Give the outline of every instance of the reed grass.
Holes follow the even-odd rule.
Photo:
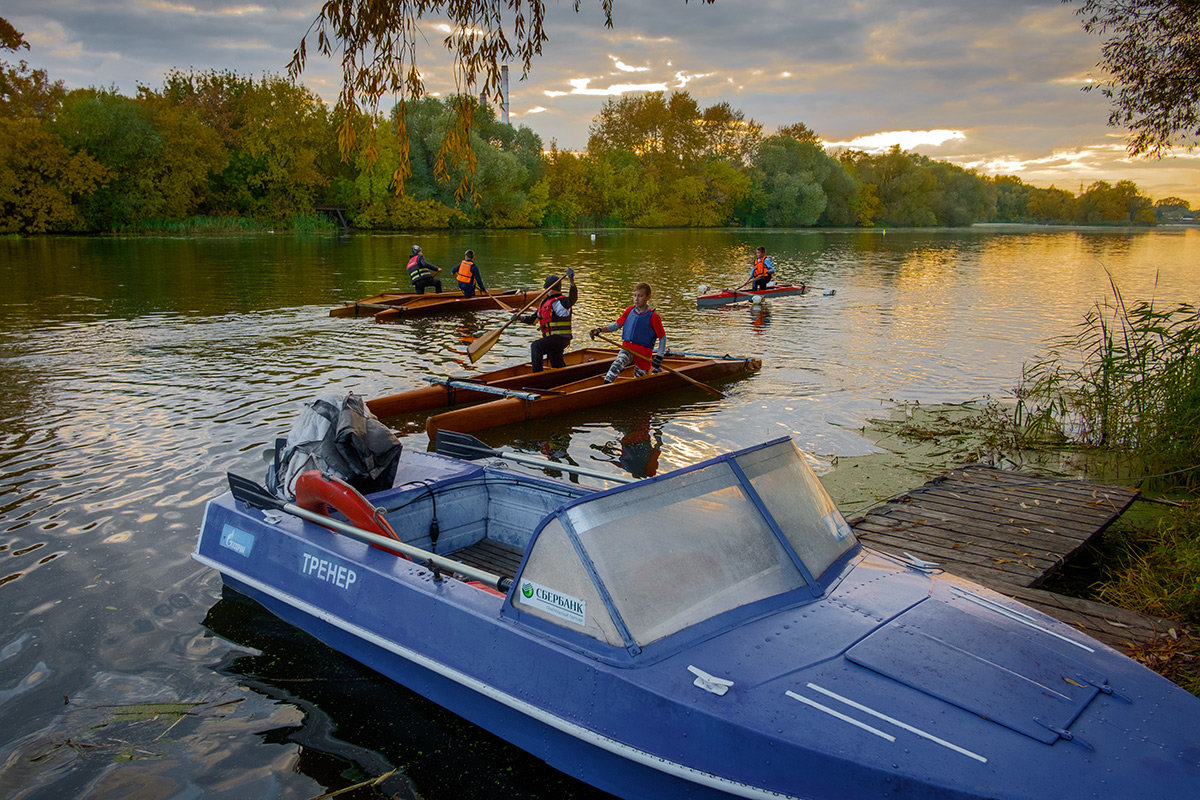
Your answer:
[[[1188,302],[1161,309],[1152,301],[1126,302],[1115,283],[1110,281],[1114,296],[1094,305],[1073,333],[1052,341],[1045,357],[1025,366],[1013,415],[1014,425],[1030,439],[1054,437],[1121,455],[1130,476],[1150,488],[1200,489],[1200,310]]]

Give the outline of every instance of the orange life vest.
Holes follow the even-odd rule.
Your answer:
[[[753,278],[759,278],[766,277],[770,275],[765,262],[765,256],[757,257],[754,263],[753,274]]]
[[[473,282],[472,268],[475,262],[468,260],[463,260],[460,264],[457,270],[456,276],[459,283],[468,284]]]

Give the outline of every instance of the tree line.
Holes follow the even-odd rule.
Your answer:
[[[490,105],[469,96],[427,97],[395,105],[390,115],[357,115],[347,127],[345,110],[329,108],[306,87],[279,76],[251,78],[226,71],[168,73],[159,89],[142,86],[132,98],[98,87],[69,91],[39,70],[5,61],[0,63],[0,233],[140,231],[209,223],[278,226],[312,224],[322,207],[342,208],[351,225],[361,229],[728,226],[780,227],[964,226],[979,222],[1149,224],[1190,214],[1187,202],[1175,197],[1154,202],[1129,181],[1095,183],[1080,193],[1034,187],[1015,177],[990,177],[895,147],[886,152],[826,151],[815,133],[800,122],[765,135],[762,126],[725,102],[703,108],[685,91],[631,95],[608,101],[592,124],[586,152],[547,149],[531,128],[501,123]],[[445,159],[447,135],[462,137],[469,159]],[[339,150],[338,132],[358,130],[358,147]],[[3,48],[13,52],[25,44],[14,30],[3,37]]]

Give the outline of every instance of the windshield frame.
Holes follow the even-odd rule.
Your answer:
[[[705,638],[780,608],[810,603],[822,597],[833,583],[841,578],[852,559],[861,554],[861,544],[853,537],[847,549],[818,576],[814,576],[797,552],[736,460],[739,456],[787,443],[794,445],[789,436],[729,453],[660,476],[598,492],[565,503],[548,516],[539,526],[516,575],[512,591],[501,612],[504,616],[553,636],[574,647],[592,652],[606,661],[626,664],[635,656],[640,662],[664,656],[699,638]],[[803,580],[803,584],[717,612],[639,646],[621,616],[621,611],[572,523],[572,509],[605,498],[709,468],[724,462],[730,467],[739,487],[792,566]],[[551,521],[558,523],[554,527],[565,533],[584,570],[597,589],[603,608],[618,629],[621,642],[601,640],[545,616],[530,612],[514,602],[530,559],[537,549],[537,542]]]

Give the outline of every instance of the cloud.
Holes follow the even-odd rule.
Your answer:
[[[888,150],[898,144],[902,150],[911,150],[924,146],[938,146],[952,140],[966,140],[966,134],[960,130],[934,129],[936,130],[907,130],[879,132],[860,136],[850,140],[833,142],[823,141],[824,147],[836,149],[852,149],[873,152],[880,152]]]

